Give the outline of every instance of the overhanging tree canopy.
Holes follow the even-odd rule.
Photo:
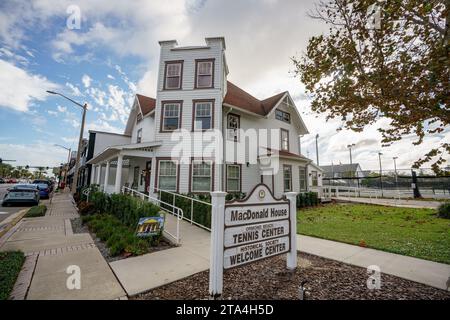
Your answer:
[[[412,134],[418,137],[414,144],[422,144],[424,136],[442,133],[450,123],[449,96],[449,37],[448,28],[449,0],[432,1],[412,0],[371,1],[367,0],[331,0],[318,3],[315,11],[310,14],[311,18],[324,20],[330,27],[328,34],[311,37],[306,51],[301,58],[293,58],[297,74],[313,98],[312,109],[317,112],[328,112],[327,119],[338,117],[343,119],[343,127],[361,132],[365,126],[372,124],[381,117],[390,119],[390,127],[380,129],[383,147]],[[450,141],[442,141],[438,147],[431,150],[413,164],[418,167],[435,159],[431,166],[437,173],[450,152]]]

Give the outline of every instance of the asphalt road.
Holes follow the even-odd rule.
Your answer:
[[[0,206],[0,222],[2,221],[11,215],[27,207],[19,206],[10,206],[6,207]],[[0,184],[0,205],[2,202],[4,197],[7,192],[7,188],[8,188],[14,185],[12,184]]]

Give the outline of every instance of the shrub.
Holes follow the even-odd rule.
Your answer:
[[[315,192],[308,192],[304,193],[299,193],[297,196],[297,208],[302,208],[316,206],[319,204],[320,200],[317,193]]]
[[[0,300],[4,300],[8,299],[11,292],[13,288],[19,273],[25,260],[24,253],[16,251],[18,252],[0,252]]]
[[[226,196],[226,201],[239,200],[245,198],[246,194],[247,193],[238,192],[234,192],[236,193],[228,193]]]
[[[148,252],[150,246],[158,244],[162,235],[161,233],[157,236],[146,238],[140,238],[136,236],[134,228],[129,227],[124,224],[115,216],[107,214],[99,214],[95,215],[83,217],[83,223],[87,224],[91,231],[95,233],[97,237],[104,241],[109,249],[110,256],[116,256],[124,253],[128,253],[132,255],[140,255]]]
[[[78,206],[79,211],[82,216],[94,214],[96,210],[94,204],[90,202],[83,201],[82,200]]]
[[[443,218],[450,219],[450,202],[445,202],[439,206],[438,211],[438,217]]]
[[[45,215],[47,208],[45,205],[37,205],[39,206],[35,206],[31,207],[25,215],[25,217],[29,218],[34,217],[40,217]]]

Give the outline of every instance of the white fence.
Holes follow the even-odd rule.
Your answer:
[[[373,198],[377,199],[382,198],[401,199],[414,198],[413,189],[383,189],[385,190],[368,188],[354,187],[332,186],[324,186],[322,187],[318,187],[318,191],[322,198],[327,199],[343,197],[350,197]],[[437,193],[434,191],[426,189],[419,190],[423,198],[446,199],[450,199],[450,194],[444,191],[439,193]]]

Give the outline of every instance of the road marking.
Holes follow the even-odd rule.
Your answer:
[[[10,212],[0,212],[0,214],[8,214]]]

